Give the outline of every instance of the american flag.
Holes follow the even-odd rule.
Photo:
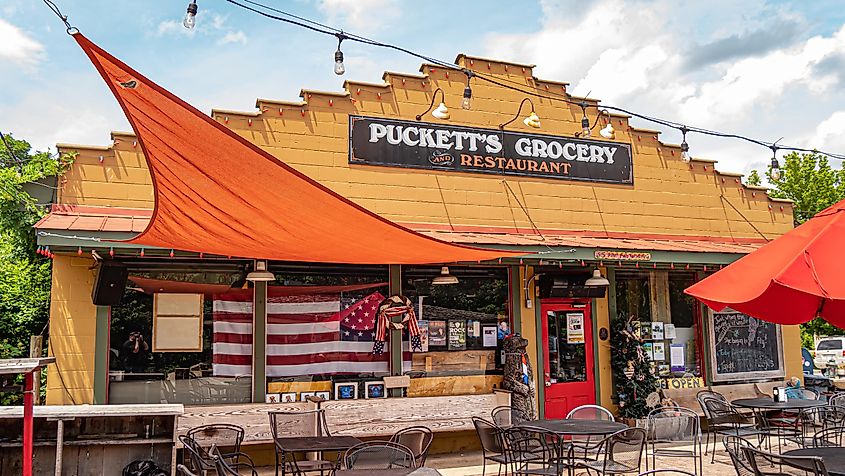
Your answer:
[[[268,297],[267,354],[267,377],[274,377],[344,374],[388,373],[388,355],[373,355],[372,350],[377,307],[384,298],[378,291],[361,298],[355,298],[333,294],[321,294]],[[214,376],[229,377],[250,375],[252,354],[252,295],[247,293],[228,293],[213,296],[213,372]],[[406,357],[403,367],[408,370],[411,364]]]

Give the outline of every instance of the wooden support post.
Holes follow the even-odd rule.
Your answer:
[[[255,282],[254,287],[253,318],[253,341],[252,376],[252,403],[265,403],[267,385],[266,380],[266,350],[267,328],[267,289],[268,287],[266,282]]]
[[[109,370],[109,361],[111,357],[110,344],[110,330],[111,306],[96,306],[95,338],[94,367],[94,375],[93,404],[107,404]]]
[[[403,375],[402,330],[391,328],[389,332],[389,342],[390,376],[399,376]],[[390,296],[402,293],[401,265],[389,265],[389,292]],[[402,397],[402,388],[394,388],[390,390],[391,397]],[[402,315],[394,317],[393,322],[401,322]]]
[[[33,377],[33,372],[27,372],[25,375],[24,400],[23,437],[23,451],[22,472],[23,476],[32,476],[33,460],[33,394],[34,390]]]
[[[55,476],[62,476],[63,454],[63,443],[64,423],[63,419],[60,418],[56,420],[57,424],[57,433],[55,464]]]
[[[39,335],[33,335],[30,340],[30,349],[29,356],[32,358],[38,358],[42,357],[43,349],[43,336]],[[33,404],[39,406],[40,402],[41,372],[40,368],[34,371],[33,374],[35,392],[33,396]]]

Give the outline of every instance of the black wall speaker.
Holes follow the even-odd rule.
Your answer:
[[[128,269],[123,263],[112,261],[102,261],[96,281],[93,288],[92,298],[93,304],[105,306],[115,306],[121,303],[128,277]]]

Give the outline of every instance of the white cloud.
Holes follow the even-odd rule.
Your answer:
[[[841,151],[845,151],[845,135],[842,134],[845,129],[845,111],[836,111],[817,125],[814,133],[809,142],[809,148],[816,148],[824,150],[834,149]]]
[[[240,30],[236,32],[227,32],[223,37],[219,39],[217,43],[220,45],[224,45],[232,43],[240,43],[245,45],[247,42],[247,37],[244,32]]]
[[[325,14],[329,23],[341,25],[353,32],[361,34],[370,33],[383,29],[397,19],[401,13],[396,0],[320,0],[317,7]]]
[[[486,56],[537,64],[536,76],[571,82],[570,91],[577,96],[587,94],[607,104],[700,127],[738,133],[769,141],[785,136],[783,144],[809,148],[824,143],[833,153],[845,153],[845,140],[834,140],[845,125],[845,112],[833,116],[835,110],[845,111],[845,74],[838,65],[845,64],[845,27],[831,34],[818,34],[808,28],[811,23],[786,6],[765,0],[695,2],[598,0],[588,5],[574,0],[541,0],[544,17],[536,31],[517,34],[494,34],[487,36]],[[720,160],[722,169],[744,171],[767,152],[758,147],[736,144],[729,140],[693,135],[689,140],[697,156]],[[681,135],[668,129],[662,138],[668,142],[679,142]],[[635,124],[651,128],[664,128],[634,119]],[[819,124],[822,117],[828,117],[828,124]]]
[[[33,67],[43,60],[45,55],[45,49],[43,45],[29,36],[16,26],[0,18],[0,61],[7,60],[22,66]]]

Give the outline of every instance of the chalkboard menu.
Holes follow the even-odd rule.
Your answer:
[[[709,328],[710,340],[711,368],[713,381],[719,382],[751,379],[784,377],[781,330],[779,325],[757,319],[730,309],[726,309],[720,312],[712,312]]]

